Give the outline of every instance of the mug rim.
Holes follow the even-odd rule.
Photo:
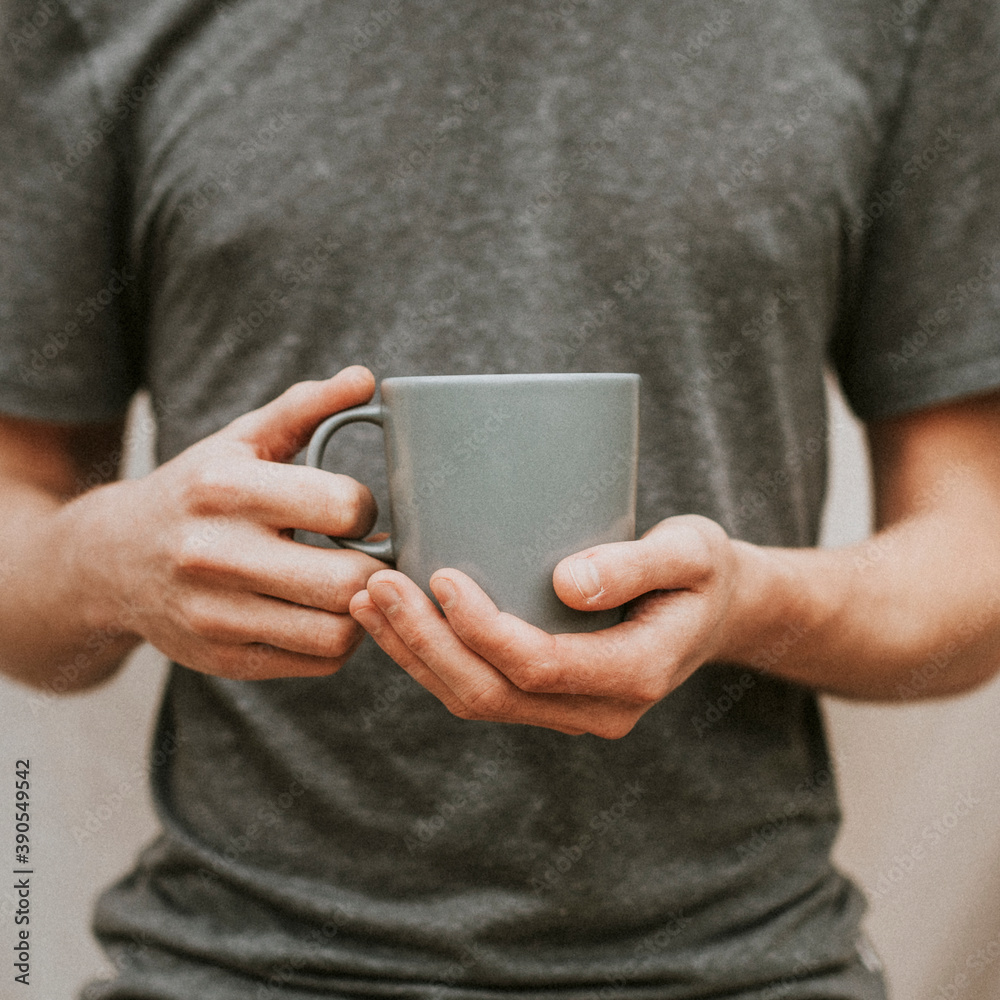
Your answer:
[[[638,373],[624,372],[575,372],[557,373],[544,372],[540,373],[492,373],[392,376],[386,378],[379,382],[381,386],[398,383],[417,384],[488,384],[500,382],[512,383],[521,382],[547,382],[610,381],[638,381],[641,377]]]

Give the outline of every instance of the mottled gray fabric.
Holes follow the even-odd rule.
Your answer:
[[[832,357],[856,412],[871,419],[1000,385],[996,3],[781,0],[746,2],[524,2],[189,0],[29,0],[4,4],[0,187],[0,407],[14,414],[74,421],[111,419],[140,386],[152,392],[162,460],[298,381],[364,361],[380,376],[417,373],[621,370],[643,374],[639,530],[677,512],[701,512],[757,544],[813,545],[825,487],[824,365]],[[90,988],[93,1000],[227,1000],[246,997],[681,998],[871,1000],[884,994],[858,930],[863,898],[829,863],[839,810],[814,696],[742,666],[707,665],[616,742],[455,719],[367,641],[335,678],[236,683],[173,667],[150,762],[163,835],[98,903],[95,928],[120,970],[117,980]],[[334,462],[363,481],[379,481],[378,439],[346,436]],[[757,664],[795,655],[796,624]]]

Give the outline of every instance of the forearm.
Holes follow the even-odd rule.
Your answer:
[[[102,502],[101,491],[120,487],[103,487],[68,502],[35,485],[6,481],[0,494],[0,549],[3,553],[3,585],[0,590],[0,671],[27,684],[60,693],[89,687],[110,675],[140,639],[130,630],[127,605],[121,604],[119,613],[108,610],[117,603],[100,586],[94,560],[106,559],[95,509]]]
[[[347,612],[349,600],[384,563],[358,552],[303,546],[288,536],[293,527],[331,536],[363,536],[373,525],[377,509],[369,489],[352,479],[291,462],[326,415],[370,401],[375,381],[368,370],[351,366],[328,380],[298,383],[270,403],[233,421],[142,477],[87,488],[95,473],[105,481],[115,474],[121,447],[122,425],[60,425],[0,416],[0,552],[7,579],[0,595],[0,671],[57,692],[86,687],[108,676],[141,638],[185,667],[232,679],[330,676],[342,667],[364,633]]]
[[[975,501],[918,513],[880,532],[864,543],[839,550],[761,548],[737,542],[740,567],[735,625],[726,639],[723,657],[817,689],[847,697],[889,700],[958,693],[990,678],[1000,664],[1000,542],[996,539],[999,513],[987,495]]]

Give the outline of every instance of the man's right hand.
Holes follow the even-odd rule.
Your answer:
[[[53,509],[35,554],[21,550],[19,563],[31,579],[29,590],[44,586],[33,568],[59,554],[59,578],[52,586],[61,593],[59,620],[18,629],[22,640],[13,656],[30,662],[42,654],[64,661],[76,650],[84,653],[84,668],[72,686],[85,686],[108,675],[130,646],[144,638],[177,662],[209,674],[242,679],[328,675],[338,670],[365,636],[347,612],[350,599],[384,563],[355,551],[304,546],[291,538],[293,528],[358,538],[372,527],[377,510],[369,489],[348,477],[287,463],[306,444],[313,430],[327,415],[371,399],[375,380],[366,369],[352,366],[328,381],[299,383],[265,406],[242,416],[142,478],[103,485]],[[50,595],[40,595],[34,606],[20,598],[20,613],[44,618],[54,606]],[[44,668],[25,661],[25,668],[6,671],[34,682],[44,679]],[[5,599],[0,616],[17,612]],[[13,650],[1,649],[0,654],[8,662]]]

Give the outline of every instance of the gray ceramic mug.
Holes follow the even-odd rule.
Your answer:
[[[342,426],[362,420],[383,427],[390,499],[391,536],[375,542],[333,538],[338,545],[367,553],[396,566],[430,595],[428,580],[437,569],[453,566],[473,578],[500,608],[553,633],[591,631],[621,622],[623,611],[580,612],[560,602],[552,586],[552,571],[563,557],[593,545],[634,539],[638,441],[638,374],[568,373],[392,377],[381,382],[381,402],[345,410],[331,416],[316,429],[308,449],[306,463],[319,468],[330,437]]]

